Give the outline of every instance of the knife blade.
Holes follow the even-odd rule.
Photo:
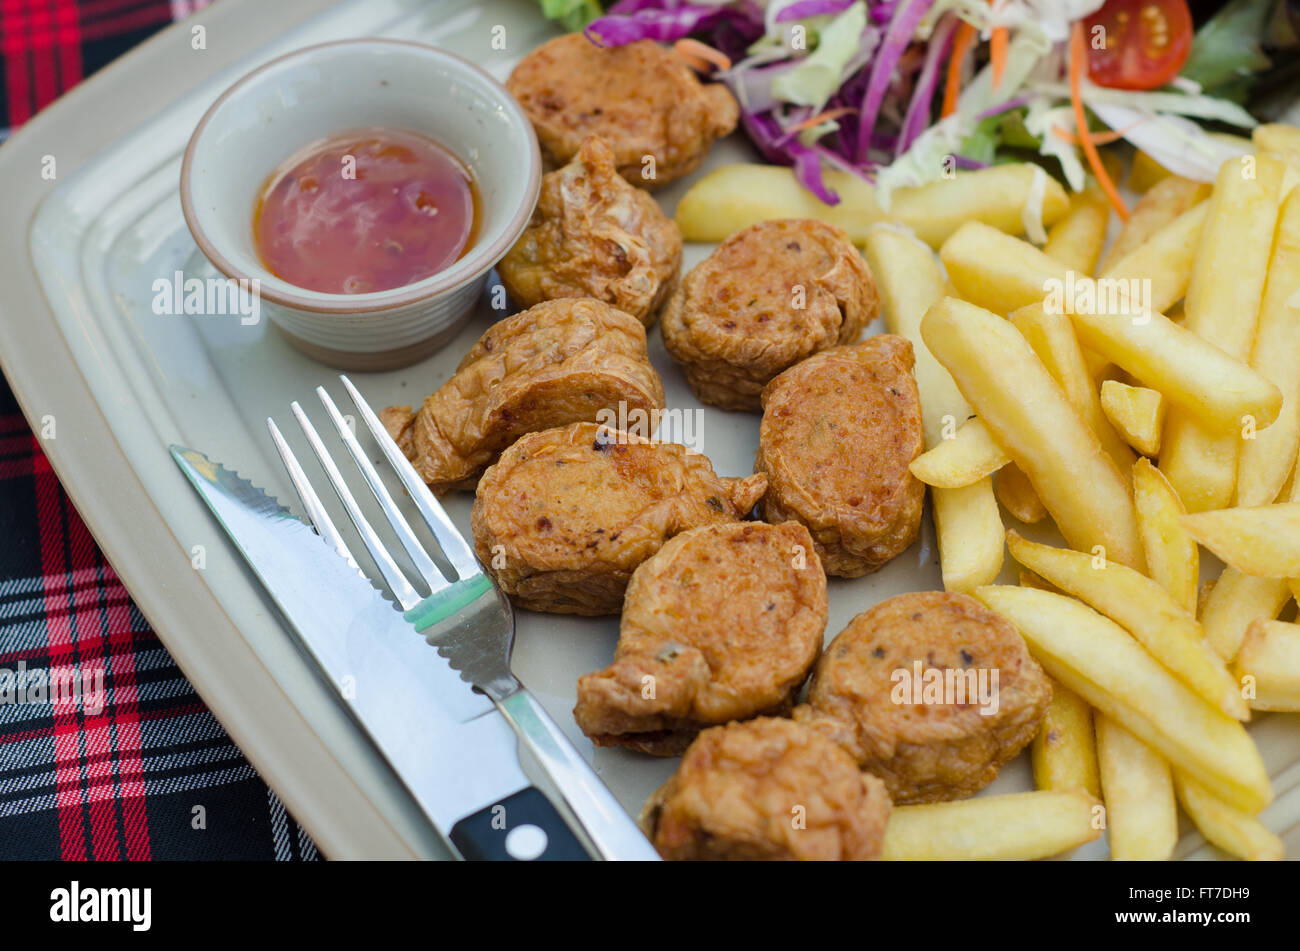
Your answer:
[[[295,634],[455,854],[475,858],[586,859],[586,852],[549,801],[531,786],[520,765],[516,736],[485,695],[474,692],[358,568],[271,496],[227,467],[190,448],[171,446],[173,458],[252,569]]]

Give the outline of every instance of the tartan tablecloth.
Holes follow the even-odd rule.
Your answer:
[[[61,488],[6,384],[0,379],[0,859],[131,860],[166,859],[316,859],[317,849],[223,731],[142,617]],[[170,22],[206,5],[209,0],[0,0],[0,140],[73,85]],[[24,223],[5,219],[0,209],[0,227],[22,227]]]

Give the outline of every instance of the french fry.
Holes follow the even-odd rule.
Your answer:
[[[1235,719],[1248,720],[1251,715],[1237,684],[1206,639],[1198,622],[1161,585],[1130,568],[1085,554],[1031,542],[1010,530],[1007,538],[1008,550],[1014,559],[1063,591],[1073,595],[1126,629],[1158,662],[1204,700]]]
[[[1164,313],[1185,296],[1190,280],[1196,251],[1210,206],[1203,200],[1153,231],[1147,239],[1118,256],[1112,251],[1100,272],[1100,278],[1115,281],[1149,281],[1150,310]],[[1208,194],[1208,186],[1199,186]],[[1131,218],[1129,227],[1133,226],[1135,218]]]
[[[1046,517],[1047,511],[1024,472],[1013,462],[998,471],[994,481],[998,501],[1009,513],[1019,521],[1026,524],[1034,524]]]
[[[1165,418],[1165,407],[1163,397],[1158,391],[1143,387],[1134,387],[1115,380],[1102,381],[1100,396],[1100,405],[1106,419],[1131,447],[1146,456],[1157,456],[1160,449],[1162,428]]]
[[[1069,314],[1080,345],[1109,360],[1216,432],[1239,432],[1242,416],[1251,415],[1260,429],[1276,419],[1282,400],[1280,390],[1241,359],[1236,359],[1159,313],[1123,315],[1093,308],[1095,312]],[[943,246],[940,253],[955,289],[966,301],[1002,314],[1045,299],[1055,286],[1066,287],[1069,271],[1028,243],[974,222],[960,228]],[[1113,289],[1104,295],[1109,305],[1120,291]]]
[[[1201,624],[1212,647],[1226,662],[1236,658],[1251,623],[1259,618],[1270,620],[1276,619],[1291,594],[1285,579],[1257,577],[1245,574],[1228,565],[1210,589],[1200,613]]]
[[[1109,202],[1096,182],[1090,180],[1084,190],[1070,195],[1068,211],[1048,231],[1048,236],[1043,248],[1044,252],[1072,269],[1084,274],[1091,274],[1096,266],[1105,241],[1110,212]]]
[[[1275,501],[1293,467],[1300,444],[1300,295],[1300,220],[1300,191],[1293,191],[1283,205],[1279,215],[1259,315],[1258,327],[1250,364],[1279,388],[1283,395],[1282,409],[1276,421],[1243,441],[1238,465],[1235,504],[1239,506],[1263,505]]]
[[[1173,773],[1174,784],[1178,799],[1189,816],[1207,840],[1229,854],[1248,860],[1259,861],[1281,861],[1285,855],[1284,843],[1256,818],[1224,802],[1183,770],[1175,769]]]
[[[1133,471],[1134,494],[1140,535],[1142,539],[1150,577],[1164,588],[1183,609],[1195,617],[1198,605],[1199,547],[1183,528],[1180,519],[1186,512],[1176,492],[1160,472],[1147,458],[1138,459]]]
[[[1031,761],[1036,787],[1041,790],[1082,789],[1098,800],[1101,795],[1092,709],[1084,700],[1061,684],[1052,682],[1053,694],[1039,731],[1031,745]]]
[[[1288,153],[1300,154],[1300,128],[1292,125],[1277,123],[1268,123],[1256,126],[1251,137],[1256,148],[1261,152]]]
[[[1284,163],[1268,156],[1249,155],[1230,159],[1221,167],[1197,250],[1185,303],[1185,327],[1237,359],[1249,359],[1253,347],[1278,211]],[[1161,470],[1178,491],[1189,513],[1221,508],[1233,503],[1242,433],[1208,432],[1184,412],[1172,411],[1167,419],[1160,459]],[[1240,424],[1248,433],[1260,427],[1257,421],[1243,419]]]
[[[913,344],[915,359],[914,373],[920,394],[925,447],[938,447],[949,424],[969,418],[972,411],[949,374],[932,355],[920,335],[920,323],[927,309],[944,294],[944,278],[931,250],[914,239],[891,228],[876,228],[867,234],[864,251],[877,280],[887,330],[905,337]],[[1002,567],[1005,534],[990,478],[986,478],[959,488],[945,489],[931,488],[930,495],[945,589],[967,592],[994,579]]]
[[[1263,577],[1300,578],[1300,501],[1244,508],[1231,508],[1187,514],[1180,519],[1188,534],[1230,565],[1247,574]]]
[[[1134,207],[1127,221],[1099,265],[1098,273],[1103,273],[1110,267],[1150,240],[1155,234],[1186,212],[1208,198],[1212,190],[1210,185],[1173,176],[1153,187]],[[1189,260],[1194,251],[1195,239],[1193,235],[1192,246],[1187,252]]]
[[[1099,804],[1083,790],[1043,791],[987,796],[951,802],[894,807],[885,835],[882,859],[892,861],[1030,860],[1054,856],[1096,839],[1101,833],[1100,822],[1095,820]]]
[[[1081,344],[1103,355],[1148,387],[1158,390],[1173,405],[1180,408],[1210,430],[1238,433],[1243,416],[1253,416],[1260,429],[1272,422],[1280,411],[1282,396],[1278,388],[1244,362],[1231,357],[1202,338],[1155,312],[1145,324],[1126,317],[1077,313],[1070,316]]]
[[[1050,675],[1066,685],[1175,765],[1185,769],[1224,801],[1255,815],[1272,799],[1271,787],[1259,752],[1239,721],[1232,719],[1185,687],[1119,626],[1079,601],[1031,588],[988,586],[977,589],[974,596],[1018,627],[1032,654]]]
[[[1111,858],[1118,861],[1139,860],[1163,861],[1170,858],[1178,840],[1178,817],[1171,771],[1168,763],[1148,746],[1109,717],[1099,714],[1095,717],[1097,752],[1105,806]]]
[[[1021,332],[1053,378],[1061,387],[1070,402],[1097,436],[1103,448],[1116,464],[1122,476],[1128,481],[1135,458],[1134,453],[1117,434],[1105,417],[1094,378],[1090,375],[1072,325],[1059,315],[1048,314],[1041,302],[1018,309],[1010,315],[1011,321]]]
[[[1300,625],[1257,617],[1250,625],[1234,663],[1234,672],[1244,685],[1246,676],[1253,679],[1254,696],[1249,701],[1253,709],[1269,711],[1300,712]]]
[[[1031,571],[1021,568],[1017,575],[1019,584],[1024,587],[1031,587],[1053,592],[1060,593],[1059,589]]]
[[[717,242],[756,222],[777,218],[815,218],[843,228],[855,244],[862,244],[873,224],[893,219],[910,227],[920,239],[937,248],[962,221],[973,219],[1018,234],[1024,233],[1023,210],[1029,197],[1035,168],[1028,164],[1009,164],[961,174],[921,186],[895,190],[888,213],[880,207],[873,186],[849,172],[825,171],[826,184],[841,197],[838,205],[828,206],[802,188],[790,168],[758,164],[734,164],[718,168],[695,183],[677,204],[676,220],[686,241]],[[1066,214],[1069,204],[1064,188],[1049,178],[1043,200],[1042,221],[1046,227]]]
[[[1100,544],[1115,561],[1140,567],[1143,563],[1132,498],[1126,484],[1094,434],[1068,400],[1021,335],[1008,321],[961,301],[948,297],[929,308],[922,322],[922,337],[932,353],[949,371],[960,390],[998,442],[1025,473],[1042,502],[1071,545],[1087,551]]]
[[[972,221],[960,226],[940,247],[940,257],[954,287],[964,300],[998,314],[1007,314],[1021,307],[1043,301],[1053,280],[1063,284],[1071,271],[1068,267],[1032,245],[983,223]]]
[[[978,221],[1013,234],[1024,234],[1024,209],[1030,197],[1038,168],[1031,164],[1006,164],[977,171],[960,173],[950,179],[941,179],[918,187],[897,189],[893,195],[887,216],[909,226],[920,239],[936,249],[965,221]],[[1046,181],[1041,214],[1043,226],[1048,228],[1068,212],[1069,198],[1059,183],[1049,177]]]
[[[987,428],[978,418],[973,418],[958,426],[950,438],[940,438],[934,446],[914,459],[909,467],[914,476],[929,486],[943,488],[958,488],[976,483],[1010,463],[1010,458],[992,437]]]
[[[1003,524],[990,477],[980,482],[957,489],[931,489],[930,493],[939,548],[941,572],[945,589],[967,593],[996,577],[1001,569],[1004,553]]]

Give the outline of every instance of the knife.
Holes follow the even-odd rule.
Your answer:
[[[197,451],[173,445],[171,455],[255,573],[301,643],[458,858],[505,860],[586,860],[589,853],[549,799],[529,783],[519,764],[516,735],[487,697],[474,691],[357,568],[326,543],[314,530],[261,489]]]

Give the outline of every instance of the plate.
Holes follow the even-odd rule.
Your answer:
[[[155,314],[155,280],[214,275],[184,226],[177,190],[181,152],[198,118],[222,90],[251,67],[293,48],[345,37],[375,35],[417,40],[448,48],[504,79],[522,55],[555,32],[531,1],[352,0],[327,9],[319,1],[268,6],[252,0],[225,0],[163,33],[52,108],[0,151],[1,205],[33,213],[26,233],[2,236],[6,298],[0,305],[0,354],[30,420],[54,417],[56,437],[45,444],[55,469],[141,609],[219,719],[327,855],[334,857],[445,857],[435,833],[284,630],[250,574],[171,462],[165,446],[182,442],[223,461],[288,503],[293,495],[266,435],[265,417],[286,418],[289,401],[299,399],[319,421],[312,390],[321,383],[344,405],[336,374],[290,347],[266,321],[248,325],[236,317]],[[577,677],[609,664],[617,638],[617,618],[584,619],[519,611],[514,668],[634,815],[648,794],[669,776],[677,763],[620,750],[593,750],[571,718]],[[757,446],[758,416],[700,407],[652,329],[649,355],[663,378],[669,407],[698,412],[698,445],[724,476],[749,474]],[[857,580],[830,579],[828,640],[857,613],[894,594],[941,587],[932,530],[927,521],[916,544],[876,574]],[[1279,797],[1262,818],[1300,855],[1300,734],[1294,717],[1272,714],[1252,725]],[[499,314],[484,299],[463,333],[439,355],[400,371],[352,376],[372,404],[417,403],[449,377],[461,356]],[[669,214],[688,184],[715,166],[754,158],[742,138],[735,136],[716,145],[701,171],[654,194]],[[1006,767],[988,794],[1032,788],[1026,755]],[[31,186],[43,155],[55,155],[59,177],[33,193]],[[449,498],[447,510],[467,536],[471,495]],[[1200,858],[1218,855],[1189,829],[1178,854]],[[114,129],[113,118],[124,113],[149,118],[132,130]],[[684,268],[704,258],[710,246],[687,245]],[[1076,851],[1075,857],[1103,857],[1101,841]],[[256,46],[251,36],[278,38]]]

